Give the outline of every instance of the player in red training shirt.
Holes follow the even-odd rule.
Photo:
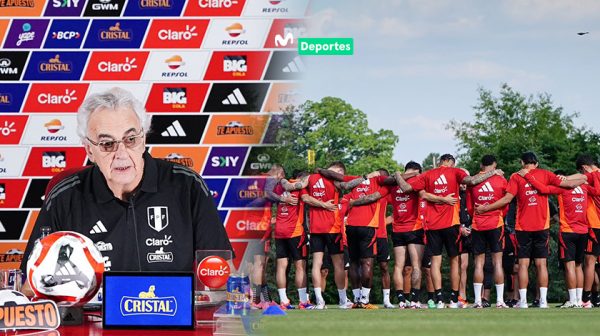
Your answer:
[[[482,215],[487,212],[502,209],[511,202],[513,198],[517,197],[517,213],[515,226],[518,250],[519,266],[518,272],[520,301],[517,307],[522,308],[528,308],[527,299],[527,288],[529,280],[528,271],[531,257],[533,258],[537,269],[538,283],[540,290],[540,308],[548,308],[547,300],[548,280],[547,264],[549,235],[549,215],[548,196],[539,192],[524,176],[529,175],[528,179],[534,179],[545,185],[551,185],[569,188],[573,188],[585,182],[586,178],[582,175],[574,175],[564,180],[549,171],[538,168],[538,161],[536,155],[530,151],[521,155],[522,170],[512,175],[504,197],[492,204],[476,206],[475,212]]]
[[[347,297],[346,290],[346,272],[344,266],[344,260],[342,236],[342,219],[339,213],[340,189],[349,190],[366,180],[367,176],[355,178],[349,178],[344,182],[334,181],[327,177],[328,172],[345,175],[345,167],[343,163],[338,161],[330,164],[327,169],[317,169],[318,174],[312,174],[295,183],[290,183],[285,180],[280,181],[285,190],[304,189],[301,195],[302,201],[309,206],[310,230],[310,246],[313,256],[312,277],[316,301],[315,309],[325,309],[325,302],[323,298],[320,272],[323,261],[323,257],[325,250],[331,255],[334,270],[334,277],[339,297],[339,307],[343,309],[351,308],[353,304]]]
[[[472,217],[472,246],[475,266],[473,278],[473,285],[475,297],[473,308],[483,308],[482,301],[482,290],[484,278],[484,272],[485,254],[488,250],[492,255],[492,262],[494,269],[494,276],[496,287],[497,300],[496,308],[509,308],[504,302],[504,272],[502,263],[504,244],[504,221],[503,219],[506,208],[488,212],[483,214],[474,214],[474,206],[489,204],[496,202],[504,196],[508,182],[503,176],[496,175],[483,182],[467,189],[467,208]],[[481,161],[481,170],[479,174],[483,174],[496,169],[497,164],[496,159],[493,155],[484,155]]]
[[[591,293],[594,281],[596,270],[596,261],[600,255],[600,196],[589,195],[588,206],[586,212],[589,228],[589,234],[584,265],[584,289],[582,294],[583,308],[592,308]],[[594,177],[600,177],[600,169],[596,160],[590,155],[585,154],[577,157],[576,165],[579,172],[583,173],[587,176],[590,186],[597,187]]]
[[[427,249],[431,254],[431,266],[430,273],[435,289],[436,308],[445,308],[442,292],[442,278],[441,273],[442,251],[444,247],[450,259],[451,272],[450,277],[452,290],[449,302],[449,308],[459,308],[458,301],[458,294],[460,277],[459,262],[459,250],[458,245],[460,237],[460,219],[459,215],[460,204],[435,203],[428,201],[424,223]],[[496,170],[475,176],[469,176],[464,170],[455,167],[455,158],[450,154],[443,154],[439,161],[440,166],[426,172],[408,183],[397,173],[395,174],[398,184],[404,192],[424,190],[428,193],[441,197],[459,194],[459,184],[470,186],[478,184],[495,175],[503,175],[502,170]]]

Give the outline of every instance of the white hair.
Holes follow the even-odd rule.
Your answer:
[[[137,116],[145,133],[150,132],[151,116],[147,114],[143,104],[128,91],[118,87],[114,87],[104,92],[96,93],[91,95],[86,98],[80,107],[77,114],[77,132],[82,141],[86,138],[89,119],[92,113],[105,109],[110,110],[117,110],[123,107],[133,110]]]

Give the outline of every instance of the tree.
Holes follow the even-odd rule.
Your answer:
[[[291,109],[285,112],[276,137],[277,146],[274,154],[277,160],[283,164],[287,171],[307,167],[306,155],[308,150],[314,150],[317,167],[324,167],[331,162],[341,160],[346,165],[348,174],[364,174],[382,167],[392,171],[399,169],[400,165],[392,158],[394,149],[398,141],[398,137],[390,130],[381,129],[376,131],[369,128],[366,114],[360,110],[354,108],[342,99],[333,97],[325,97],[319,102],[307,101],[299,107]]]
[[[462,165],[471,171],[478,171],[480,158],[486,154],[494,154],[498,160],[499,167],[509,173],[520,169],[519,157],[524,151],[533,151],[537,155],[542,167],[552,170],[560,168],[570,173],[575,171],[574,161],[578,155],[585,152],[596,156],[600,155],[599,135],[586,128],[579,128],[574,125],[574,119],[578,117],[578,113],[566,114],[561,107],[554,104],[549,93],[526,96],[514,90],[506,84],[502,84],[498,97],[494,96],[491,91],[480,88],[478,101],[474,108],[475,112],[473,122],[467,122],[452,120],[446,127],[453,131],[459,145],[459,158]]]
[[[440,157],[440,153],[434,153],[432,152],[423,160],[422,165],[423,171],[426,171],[434,168],[438,166],[438,162]]]

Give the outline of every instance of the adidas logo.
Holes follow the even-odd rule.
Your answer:
[[[300,57],[301,56],[296,56],[293,60],[286,65],[282,70],[282,72],[287,73],[296,73],[303,72],[305,71],[305,67]]]
[[[100,220],[96,222],[96,223],[90,231],[90,234],[106,233],[107,231],[107,230],[103,223]]]
[[[322,178],[320,178],[313,186],[313,188],[325,188],[324,183]]]
[[[78,271],[74,269],[74,268],[70,262],[68,263],[66,263],[61,267],[57,270],[56,269],[55,275],[59,276],[63,275],[61,276],[77,275],[78,273]]]
[[[448,184],[446,177],[442,174],[434,183],[434,185],[444,185]]]
[[[494,190],[489,182],[486,182],[479,190],[479,192],[494,192]]]
[[[584,192],[580,186],[579,186],[575,188],[574,188],[572,192],[572,194],[584,194]]]
[[[227,96],[227,98],[222,101],[223,106],[224,105],[246,105],[247,103],[239,88],[236,88],[232,93]]]
[[[182,137],[186,136],[186,134],[178,120],[175,120],[166,130],[161,133],[161,136],[166,137]]]

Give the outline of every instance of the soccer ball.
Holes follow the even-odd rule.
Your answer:
[[[53,233],[36,242],[27,263],[27,277],[30,285],[37,298],[51,300],[62,306],[69,306],[82,305],[89,301],[96,294],[100,287],[104,268],[103,256],[91,240],[80,233],[69,231],[62,231]]]
[[[14,306],[20,304],[26,304],[30,302],[28,298],[20,292],[7,289],[2,289],[0,292],[0,307],[10,306]]]

